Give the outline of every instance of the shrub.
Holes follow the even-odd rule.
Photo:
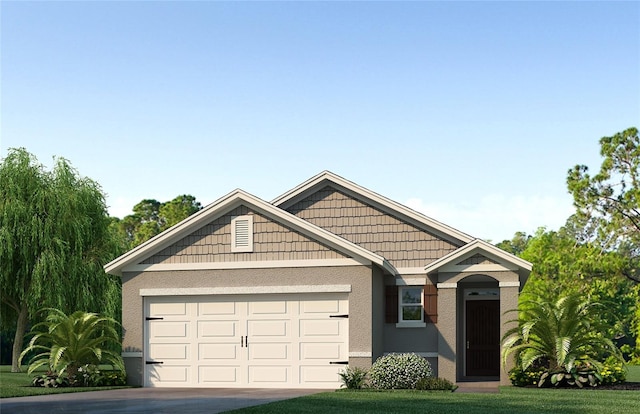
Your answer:
[[[366,379],[367,371],[361,368],[357,367],[352,368],[347,366],[343,371],[339,373],[342,382],[342,386],[348,389],[362,389],[365,384]]]
[[[609,385],[622,383],[626,381],[627,370],[622,363],[618,361],[614,358],[609,358],[603,363],[603,367],[600,373],[601,379],[601,385]]]
[[[119,352],[109,351],[108,346],[120,346],[119,336],[116,328],[118,324],[115,320],[92,313],[78,311],[68,315],[56,309],[46,309],[49,313],[44,321],[33,326],[30,334],[33,335],[27,347],[20,355],[19,362],[28,354],[36,352],[29,365],[28,374],[32,374],[37,369],[44,366],[58,379],[67,378],[69,386],[90,386],[97,381],[101,374],[96,365],[103,364],[109,365],[124,376],[125,367]]]
[[[540,387],[576,387],[581,388],[585,386],[595,387],[601,385],[607,385],[623,383],[626,379],[626,370],[623,364],[614,357],[610,357],[598,367],[588,364],[580,364],[576,365],[569,371],[563,370],[551,371],[544,367],[537,367],[531,366],[524,370],[518,365],[509,372],[509,377],[513,386],[529,386],[536,385]]]
[[[446,379],[442,378],[434,377],[426,377],[419,380],[416,384],[415,388],[418,390],[448,390],[453,391],[459,387],[450,381]]]
[[[405,354],[390,354],[377,359],[369,371],[369,382],[372,387],[382,389],[414,389],[418,381],[423,378],[431,376],[432,370],[428,361],[422,357],[413,353]]]
[[[520,387],[530,386],[534,385],[537,386],[540,380],[541,375],[546,371],[544,368],[538,367],[530,367],[526,370],[522,370],[521,366],[518,365],[509,371],[509,378],[512,384],[512,385]]]
[[[611,360],[623,362],[622,354],[613,341],[601,334],[607,330],[600,316],[604,308],[602,304],[590,302],[578,294],[572,294],[556,300],[540,297],[536,297],[520,302],[518,309],[519,319],[513,320],[519,324],[508,330],[502,339],[503,352],[502,359],[504,365],[509,355],[514,354],[517,362],[523,374],[536,365],[545,367],[545,372],[539,377],[538,386],[551,384],[555,386],[595,386],[601,381],[600,372],[602,368],[601,355],[611,355]]]
[[[50,371],[45,374],[39,375],[33,378],[32,383],[33,387],[40,387],[51,388],[66,387],[70,386],[69,379],[65,376],[60,376],[53,372]]]

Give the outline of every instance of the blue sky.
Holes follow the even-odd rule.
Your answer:
[[[640,2],[40,2],[2,1],[1,6],[1,97],[0,158],[12,147],[25,147],[47,166],[54,156],[64,156],[83,174],[102,184],[112,215],[123,217],[144,197],[167,201],[180,194],[192,194],[205,205],[238,187],[269,201],[325,168],[472,235],[496,241],[512,237],[516,231],[532,232],[540,226],[557,229],[573,211],[565,183],[567,169],[578,163],[597,168],[600,162],[598,138],[638,125],[640,117]]]

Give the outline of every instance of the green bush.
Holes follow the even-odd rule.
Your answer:
[[[369,371],[369,383],[373,388],[386,389],[414,389],[417,383],[420,379],[428,377],[432,375],[432,370],[428,361],[424,358],[413,353],[408,353],[404,354],[390,354],[377,359]]]
[[[531,366],[526,370],[522,370],[519,364],[508,373],[512,385],[521,387],[528,386],[551,387],[576,387],[581,388],[585,386],[596,387],[600,385],[608,385],[617,384],[625,382],[627,372],[623,364],[614,357],[610,357],[598,366],[587,364],[580,364],[573,367],[570,371],[562,370],[550,372],[546,367]]]
[[[419,380],[416,384],[415,389],[418,390],[448,390],[453,391],[458,388],[457,386],[447,379],[435,377],[426,377]]]
[[[601,380],[601,385],[609,385],[622,383],[626,381],[627,371],[623,364],[614,358],[608,358],[603,364],[603,366],[600,372]]]
[[[66,378],[69,386],[94,386],[107,380],[97,367],[99,364],[108,365],[122,374],[108,381],[120,381],[117,379],[125,376],[125,367],[120,353],[107,349],[110,346],[120,346],[120,341],[116,327],[118,323],[113,319],[96,314],[78,311],[68,315],[57,309],[44,309],[48,314],[45,320],[33,326],[30,333],[32,337],[26,348],[19,357],[19,363],[27,355],[34,353],[29,364],[28,375],[42,367],[46,367],[50,375],[41,376],[42,382],[49,384],[55,382],[61,384],[62,379]],[[37,380],[34,385],[41,383]]]
[[[512,385],[520,387],[530,386],[534,385],[537,386],[540,380],[541,375],[547,370],[539,367],[530,367],[526,370],[522,370],[521,366],[519,364],[509,372],[509,378],[512,384]]]
[[[71,385],[67,376],[60,376],[53,372],[50,371],[45,374],[39,375],[33,378],[32,382],[32,386],[37,387],[52,388],[67,387]]]
[[[361,368],[357,367],[352,368],[347,366],[343,371],[339,373],[342,382],[342,386],[348,389],[362,389],[365,384],[366,379],[367,371]]]

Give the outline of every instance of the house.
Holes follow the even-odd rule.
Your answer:
[[[531,264],[488,243],[472,237],[325,170],[269,203],[240,189],[231,192],[180,223],[105,265],[106,272],[122,277],[123,353],[130,384],[154,387],[232,387],[339,388],[339,373],[346,365],[368,367],[382,354],[398,352],[414,352],[428,359],[438,376],[454,381],[493,380],[508,383],[507,375],[500,365],[499,340],[512,316],[503,313],[516,307],[518,295],[531,271]]]

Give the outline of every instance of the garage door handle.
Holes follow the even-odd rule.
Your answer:
[[[160,364],[164,364],[163,363],[162,361],[148,361],[148,360],[144,362],[148,365]]]
[[[162,320],[165,318],[161,317],[146,317],[147,322],[148,321],[155,320]]]
[[[328,317],[333,318],[347,318],[350,316],[347,314],[343,314],[341,315],[331,315]]]
[[[348,365],[348,361],[330,361],[329,363],[331,364],[340,365]]]

